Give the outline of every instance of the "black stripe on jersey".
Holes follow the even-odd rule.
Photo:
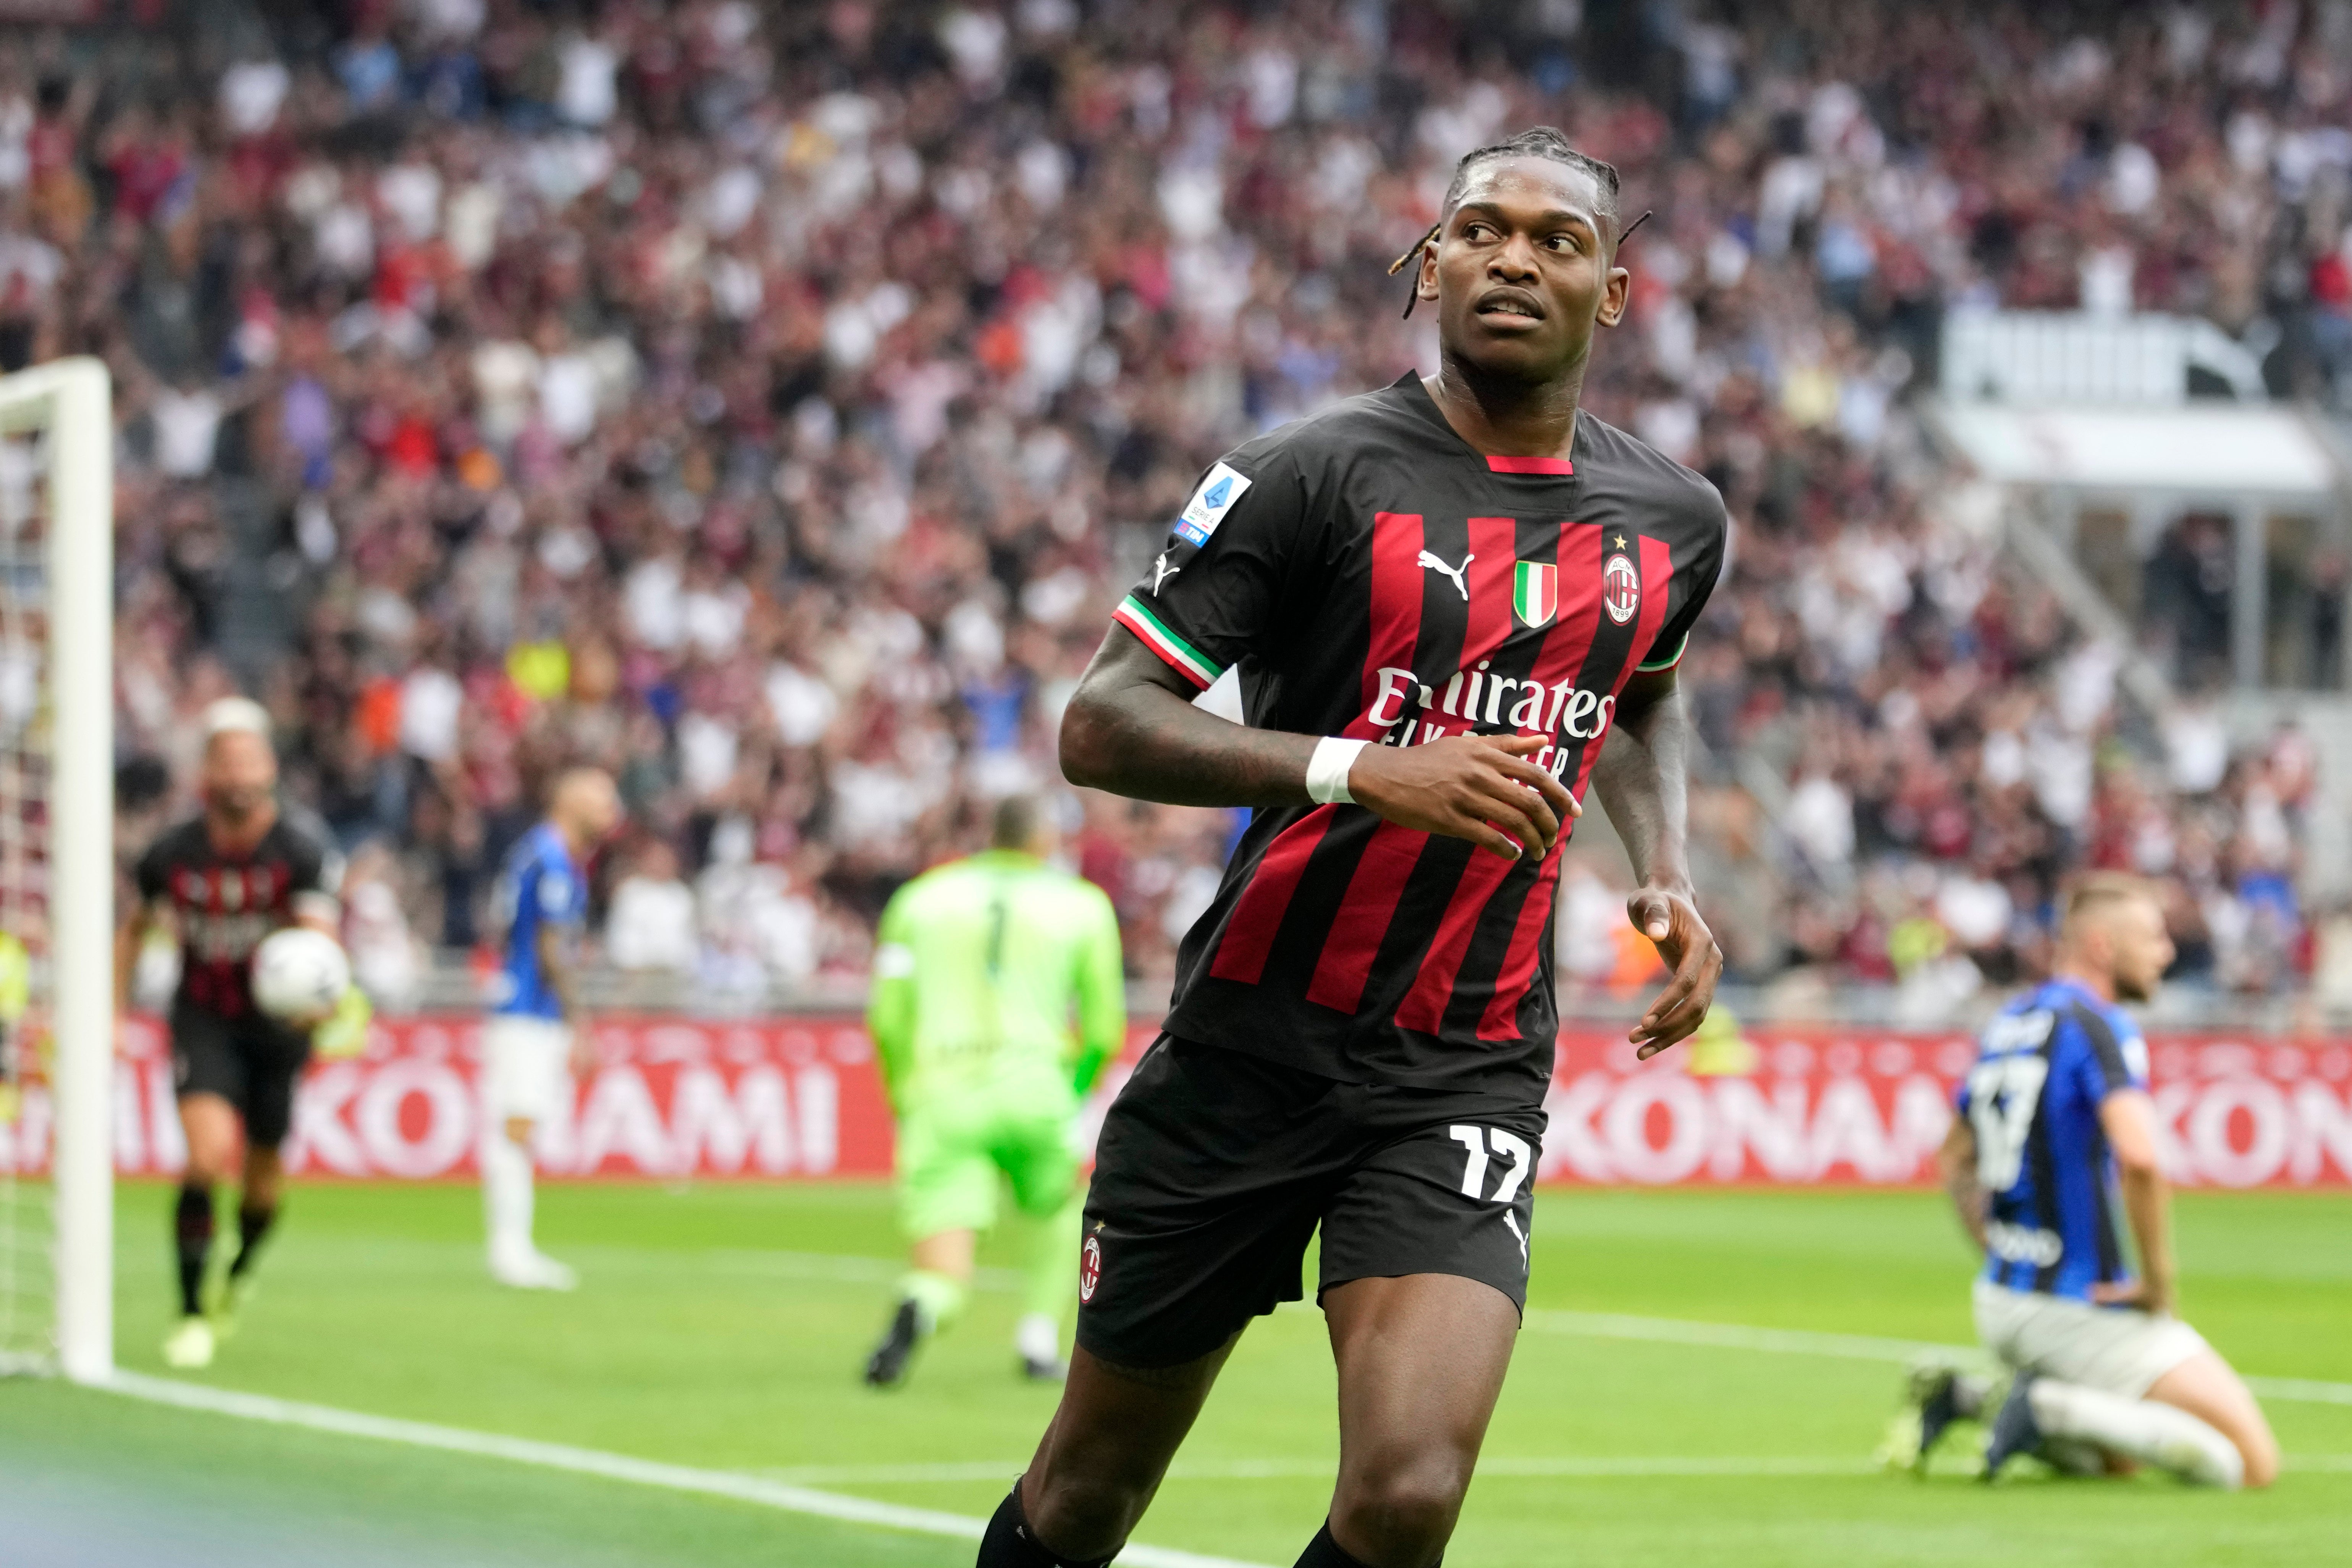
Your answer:
[[[1605,611],[1596,616],[1592,641],[1576,678],[1577,685],[1605,692],[1614,689],[1618,674],[1624,671],[1630,680],[1633,660],[1633,643],[1645,619],[1638,610],[1622,625],[1614,622]],[[1620,526],[1604,542],[1600,559],[1604,569],[1610,557],[1622,553],[1630,560],[1639,581],[1643,570],[1642,541],[1652,536]],[[1573,741],[1574,750],[1565,763],[1554,766],[1557,775],[1572,784],[1580,775],[1591,739]],[[1619,551],[1614,541],[1622,535],[1627,547]],[[1641,583],[1644,597],[1653,585]],[[1601,584],[1595,584],[1592,591],[1599,594]]]
[[[2089,1152],[2094,1164],[2094,1237],[2099,1282],[2111,1282],[2121,1278],[2124,1272],[2120,1241],[2105,1173],[2109,1148],[2102,1128],[2094,1131]]]
[[[1449,1035],[1460,1028],[1475,1035],[1507,958],[1510,939],[1536,879],[1525,878],[1506,885],[1483,910],[1456,978],[1444,1023]],[[1620,626],[1604,611],[1594,616],[1592,637],[1574,677],[1577,687],[1606,692],[1614,689],[1618,675],[1631,667],[1633,640],[1643,621],[1638,613]],[[1551,764],[1551,771],[1572,789],[1580,774],[1588,741],[1569,741],[1555,732],[1554,741],[1569,756]],[[1585,524],[1561,523],[1553,540],[1529,544],[1527,524],[1521,524],[1522,551],[1539,549],[1555,563],[1561,558],[1570,530]],[[1549,920],[1538,949],[1538,975],[1549,973],[1553,960]],[[1641,568],[1640,535],[1632,530],[1620,530],[1626,541],[1637,574]],[[1528,999],[1542,999],[1549,990],[1544,984],[1531,984],[1521,1005],[1523,1014]],[[1559,614],[1566,614],[1570,591],[1564,582],[1559,587]],[[1603,541],[1600,557],[1602,566],[1616,551],[1612,539]],[[1562,824],[1564,839],[1570,836],[1573,822]],[[1522,1038],[1530,1033],[1522,1017]],[[1589,589],[1599,594],[1599,583]]]
[[[2032,1176],[2034,1197],[2033,1227],[2063,1234],[2059,1206],[2056,1164],[2049,1133],[2050,1095],[2046,1092],[2047,1076],[2044,1092],[2038,1097],[2025,1141],[2025,1156]],[[2063,1258],[2035,1267],[2032,1289],[2047,1294],[2053,1289]],[[2038,1049],[2047,1069],[2053,1064],[2060,1032],[2054,1026]]]
[[[2077,1004],[2070,1007],[2066,1015],[2080,1026],[2093,1049],[2105,1080],[2106,1091],[2112,1093],[2131,1087],[2131,1076],[2113,1029],[2105,1016],[2096,1010]]]
[[[2120,1279],[2124,1273],[2120,1236],[2106,1179],[2109,1148],[2103,1123],[2094,1118],[2089,1152],[2093,1171],[2094,1236],[2099,1281],[2107,1282]],[[2076,1004],[2063,1015],[2083,1028],[2106,1079],[2109,1094],[2130,1086],[2130,1077],[2113,1031],[2106,1019],[2095,1010]]]
[[[1433,702],[1441,700],[1447,681],[1461,666],[1461,658],[1469,632],[1468,603],[1458,597],[1452,580],[1426,568],[1416,568],[1422,589],[1421,612],[1412,663],[1420,686],[1427,689]],[[1463,562],[1470,553],[1467,516],[1423,515],[1423,549],[1444,559]],[[1433,711],[1416,690],[1406,697],[1401,716],[1379,743],[1403,746],[1413,744],[1424,719]],[[1438,713],[1441,722],[1449,716]]]
[[[1268,951],[1261,983],[1276,981],[1295,988],[1309,984],[1351,884],[1359,861],[1385,820],[1370,811],[1349,812],[1342,809],[1313,850]]]

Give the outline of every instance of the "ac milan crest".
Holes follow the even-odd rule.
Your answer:
[[[1085,1239],[1082,1247],[1079,1288],[1081,1303],[1090,1302],[1097,1289],[1102,1268],[1102,1252],[1098,1239],[1090,1234]]]
[[[1612,620],[1621,625],[1630,621],[1639,609],[1642,590],[1638,573],[1629,555],[1620,553],[1611,557],[1603,568],[1602,602]]]

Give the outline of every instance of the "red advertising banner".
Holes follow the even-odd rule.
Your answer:
[[[1620,1035],[1563,1030],[1551,1092],[1540,1179],[1601,1184],[1913,1184],[1933,1180],[1933,1153],[1948,1130],[1954,1089],[1975,1058],[1969,1037],[1823,1026],[1759,1028],[1727,1072],[1706,1073],[1706,1059],[1680,1051],[1638,1065]],[[2179,1185],[2223,1186],[2352,1186],[2352,1047],[2341,1042],[2256,1042],[2220,1036],[2152,1036],[2151,1079],[2166,1172]]]
[[[1932,1153],[1948,1130],[1952,1089],[1974,1055],[1967,1037],[1826,1026],[1759,1029],[1731,1057],[1696,1058],[1681,1051],[1639,1065],[1618,1032],[1581,1027],[1562,1033],[1540,1174],[1544,1180],[1588,1184],[1905,1184],[1932,1180]],[[604,1019],[593,1027],[596,1068],[581,1080],[570,1115],[541,1130],[541,1165],[551,1175],[606,1179],[777,1179],[887,1173],[892,1132],[866,1034],[853,1016],[726,1022],[677,1018]],[[2158,1036],[2151,1040],[2154,1087],[2168,1173],[2182,1185],[2352,1187],[2352,1044],[2256,1042],[2220,1036]],[[314,1065],[299,1093],[288,1164],[303,1176],[430,1179],[470,1176],[479,1133],[479,1026],[471,1018],[421,1017],[379,1021],[360,1058]],[[184,1158],[167,1053],[159,1026],[133,1024],[117,1070],[117,1167],[126,1173],[170,1173]],[[45,1090],[28,1085],[16,1124],[0,1127],[0,1171],[46,1168],[50,1127]],[[1124,1065],[1110,1073],[1091,1110],[1095,1118],[1126,1075]],[[1155,1032],[1140,1024],[1130,1037],[1129,1061]]]

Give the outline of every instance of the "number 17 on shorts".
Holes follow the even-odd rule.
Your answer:
[[[1448,1135],[1465,1150],[1465,1160],[1460,1190],[1472,1202],[1494,1205],[1518,1246],[1522,1266],[1528,1262],[1528,1239],[1513,1209],[1514,1202],[1532,1173],[1534,1152],[1526,1140],[1501,1128],[1456,1123],[1448,1127]]]

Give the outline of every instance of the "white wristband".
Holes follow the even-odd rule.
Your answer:
[[[1349,786],[1349,775],[1356,756],[1369,742],[1363,740],[1327,737],[1318,741],[1306,769],[1306,785],[1310,797],[1320,804],[1354,804]]]

